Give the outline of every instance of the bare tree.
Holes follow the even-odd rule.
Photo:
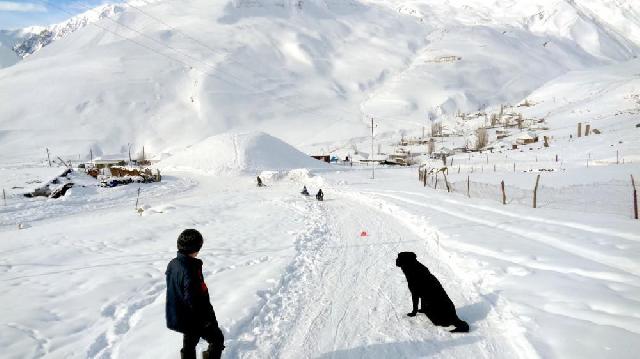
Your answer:
[[[521,113],[519,113],[517,119],[516,119],[518,126],[519,129],[523,129],[524,125],[523,127],[524,120],[523,117]]]
[[[435,142],[433,138],[432,138],[428,141],[427,148],[428,154],[430,155],[434,152],[435,148]]]
[[[441,136],[442,134],[442,123],[440,122],[433,122],[431,126],[431,130],[432,136]]]
[[[498,121],[498,116],[495,114],[491,114],[490,121],[491,127],[495,127]]]
[[[487,129],[483,127],[476,129],[476,150],[479,150],[488,145],[488,139],[489,138]]]

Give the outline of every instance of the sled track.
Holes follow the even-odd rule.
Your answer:
[[[225,351],[225,356],[231,358],[277,358],[289,331],[295,324],[302,310],[306,306],[304,302],[307,293],[306,286],[316,274],[314,270],[319,255],[325,247],[329,233],[327,229],[326,212],[320,204],[309,201],[304,204],[305,229],[298,233],[295,243],[296,253],[292,263],[287,267],[279,285],[271,291],[259,293],[263,298],[263,302],[249,323],[243,324],[234,330],[232,336],[239,338],[234,342],[230,343]]]
[[[338,198],[321,203],[306,201],[304,217],[306,229],[299,233],[296,243],[296,256],[285,272],[277,288],[261,295],[264,301],[250,322],[239,326],[231,336],[239,338],[229,345],[225,355],[229,358],[411,358],[430,357],[453,358],[467,357],[482,358],[537,358],[535,351],[521,334],[522,330],[511,316],[503,299],[483,294],[472,284],[461,280],[442,264],[438,264],[437,276],[441,278],[454,300],[462,308],[461,315],[469,317],[473,332],[462,335],[455,335],[432,325],[426,317],[407,318],[405,314],[410,308],[410,298],[402,274],[394,265],[395,254],[402,250],[414,250],[425,263],[437,262],[426,241],[432,239],[433,231],[423,236],[406,229],[397,218],[363,201],[362,195],[346,193]],[[369,230],[369,236],[360,237],[361,230]]]

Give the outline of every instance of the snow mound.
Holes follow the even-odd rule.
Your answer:
[[[160,162],[160,167],[166,169],[194,171],[214,175],[230,175],[250,172],[254,173],[266,170],[287,170],[301,168],[318,169],[329,168],[328,164],[314,159],[281,140],[277,138],[262,132],[250,132],[246,133],[226,133],[209,137],[202,141],[177,152],[167,159]]]

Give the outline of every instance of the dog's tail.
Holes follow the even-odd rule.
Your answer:
[[[469,332],[470,329],[468,323],[458,318],[456,322],[455,324],[454,322],[455,327],[454,329],[449,332],[456,333],[458,332],[465,333]]]

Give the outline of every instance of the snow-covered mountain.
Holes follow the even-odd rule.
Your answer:
[[[62,39],[70,34],[91,24],[108,17],[113,17],[122,12],[127,8],[142,6],[159,0],[134,0],[128,2],[113,4],[105,4],[89,9],[62,22],[55,24],[43,26],[32,26],[16,30],[0,30],[0,68],[13,65],[22,59],[36,52],[55,41]],[[61,11],[65,10],[56,6],[54,10]],[[81,3],[77,6],[83,6]]]
[[[106,152],[120,151],[128,142],[146,146],[148,151],[157,152],[189,144],[229,130],[263,130],[298,146],[367,136],[369,117],[375,117],[379,132],[417,130],[426,124],[426,117],[445,119],[459,111],[470,111],[502,103],[516,103],[546,83],[568,72],[627,62],[640,54],[640,4],[622,0],[575,1],[471,0],[452,2],[441,0],[349,0],[238,0],[221,2],[164,0],[134,7],[108,6],[94,18],[96,26],[80,26],[89,20],[73,21],[56,32],[67,36],[44,47],[40,46],[57,35],[46,33],[25,46],[25,53],[41,48],[16,65],[0,70],[1,134],[0,152],[34,156],[47,146],[62,154],[87,153],[89,147]]]
[[[23,36],[17,40],[16,44],[11,48],[20,58],[24,58],[36,52],[55,41],[59,40],[78,30],[83,28],[89,24],[96,22],[106,17],[112,17],[124,11],[125,7],[121,5],[106,4],[87,11],[58,24],[43,27],[39,26],[31,27],[22,30]]]

